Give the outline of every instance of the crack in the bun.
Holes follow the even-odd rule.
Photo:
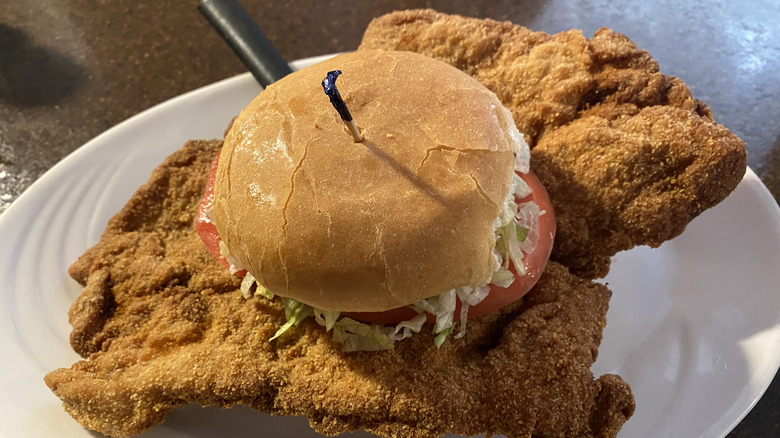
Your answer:
[[[436,186],[425,180],[420,177],[419,172],[415,171],[389,154],[381,147],[368,139],[361,143],[369,152],[384,163],[392,167],[397,172],[399,176],[404,178],[417,187],[420,191],[428,196],[439,204],[443,205],[447,202],[446,198]]]
[[[467,148],[458,148],[451,146],[443,144],[438,144],[437,146],[430,148],[426,149],[426,153],[417,168],[417,173],[419,173],[422,168],[429,159],[434,152],[449,152],[462,153],[485,154],[490,154],[500,152],[498,151],[493,151],[485,149]]]
[[[304,147],[304,151],[301,158],[292,172],[290,180],[290,191],[282,209],[283,222],[282,226],[281,241],[287,241],[287,230],[288,220],[287,211],[295,190],[295,181],[296,177],[308,155],[309,147],[313,140],[309,138]],[[289,290],[289,278],[283,254],[281,252],[281,248],[285,245],[279,245],[280,266],[285,277],[286,289]]]
[[[460,154],[465,154],[469,153],[476,154],[485,154],[500,153],[499,151],[495,151],[480,149],[463,148],[461,149],[450,146],[440,144],[435,147],[426,149],[426,153],[417,170],[418,174],[424,165],[430,157],[433,152],[452,152]],[[475,184],[475,186],[480,196],[489,204],[494,206],[498,205],[482,187],[478,179],[472,173],[465,173]],[[465,174],[457,171],[454,167],[450,166],[450,170],[454,173],[461,175]]]
[[[468,176],[472,179],[475,184],[477,190],[481,197],[489,204],[493,206],[498,206],[498,204],[485,192],[477,178],[476,178],[471,174],[469,172]]]
[[[390,270],[389,265],[385,256],[384,248],[383,243],[383,232],[379,225],[375,225],[376,235],[376,244],[377,252],[382,262],[384,269],[385,274],[383,279],[380,280],[380,283],[390,296],[397,299],[397,297],[389,287]]]
[[[400,61],[396,58],[392,58],[394,59],[394,63],[389,72],[387,77],[395,77],[394,74],[394,72],[398,65]]]
[[[326,232],[329,239],[332,235],[332,231],[333,221],[331,213],[328,211],[323,209],[320,204],[318,195],[319,191],[317,185],[315,181],[309,173],[304,173],[302,176],[306,181],[311,189],[311,199],[314,205],[314,209],[318,215],[323,215],[327,219]]]

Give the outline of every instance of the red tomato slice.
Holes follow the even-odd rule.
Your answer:
[[[225,267],[229,267],[230,263],[221,255],[220,246],[221,239],[215,225],[207,215],[207,211],[211,209],[213,205],[216,174],[220,153],[218,152],[212,163],[204,191],[194,223],[195,229],[208,251]],[[236,273],[237,276],[242,277],[247,273],[243,270]]]
[[[552,249],[556,228],[555,219],[551,202],[544,187],[535,175],[529,172],[528,174],[518,174],[531,188],[532,194],[518,202],[533,200],[546,213],[539,217],[539,237],[535,249],[529,254],[525,254],[523,259],[526,267],[526,275],[515,278],[514,282],[507,288],[492,286],[489,295],[479,304],[469,307],[468,312],[469,318],[496,310],[514,302],[522,297],[534,286],[545,267]],[[220,239],[216,227],[206,214],[213,204],[215,178],[219,154],[217,154],[211,167],[203,197],[195,221],[195,229],[211,254],[227,267],[230,265],[222,255],[219,247]],[[344,315],[365,322],[384,324],[395,324],[412,318],[418,314],[408,306],[381,312],[349,312]],[[244,276],[245,271],[240,271],[235,275]],[[434,321],[433,315],[429,315],[429,323]],[[456,315],[461,307],[458,301]],[[510,271],[515,272],[514,267],[510,265]]]
[[[477,305],[469,307],[468,314],[469,318],[493,311],[516,301],[526,294],[537,282],[548,261],[552,249],[556,228],[555,219],[551,202],[543,185],[532,172],[526,174],[517,173],[529,186],[532,190],[532,194],[525,198],[518,200],[518,202],[535,201],[540,209],[546,213],[539,217],[539,238],[536,246],[530,254],[525,254],[523,259],[526,269],[526,275],[517,277],[507,289],[491,285],[491,290],[487,297]],[[417,315],[416,311],[408,307],[403,307],[382,312],[363,312],[345,313],[351,318],[366,322],[382,324],[395,324],[412,318]],[[455,316],[457,320],[460,310],[461,304],[458,299]],[[434,322],[434,315],[428,315],[428,322]],[[515,273],[514,266],[510,265],[510,270]]]

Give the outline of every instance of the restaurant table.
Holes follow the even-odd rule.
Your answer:
[[[196,1],[170,0],[0,0],[0,215],[27,188],[49,168],[90,139],[127,118],[169,98],[246,70],[197,10]],[[422,1],[242,0],[243,4],[286,60],[356,49],[366,26],[372,18],[393,10],[430,7],[443,12],[505,20],[551,34],[576,27],[589,37],[603,25],[628,36],[641,48],[648,50],[659,63],[662,73],[679,77],[692,88],[693,95],[710,105],[715,119],[746,140],[750,164],[777,200],[780,193],[780,4],[771,0],[737,2],[566,0]],[[780,437],[780,383],[777,377],[764,396],[728,437]]]

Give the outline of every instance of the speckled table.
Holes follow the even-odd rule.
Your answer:
[[[47,169],[91,138],[127,118],[173,96],[244,71],[242,66],[197,11],[195,0],[147,0],[0,0],[0,213]],[[780,194],[780,35],[780,3],[768,1],[717,2],[671,1],[548,0],[438,1],[384,0],[341,2],[333,0],[241,1],[287,60],[354,49],[371,18],[392,10],[429,6],[445,12],[510,21],[550,33],[578,27],[588,36],[604,25],[626,34],[659,61],[662,72],[682,78],[692,89],[696,97],[709,103],[716,119],[746,140],[750,164],[777,198]],[[780,378],[729,437],[780,437]]]

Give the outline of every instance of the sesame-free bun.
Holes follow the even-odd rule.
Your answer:
[[[238,115],[226,137],[218,167],[214,203],[215,224],[230,252],[260,283],[274,293],[326,310],[375,312],[398,307],[462,286],[478,287],[487,283],[498,266],[494,255],[496,218],[500,215],[512,181],[515,154],[524,143],[509,114],[494,94],[468,75],[444,63],[416,54],[404,52],[362,51],[341,55],[290,75],[267,88]],[[330,70],[343,71],[336,84],[365,140],[355,143],[320,85]]]

